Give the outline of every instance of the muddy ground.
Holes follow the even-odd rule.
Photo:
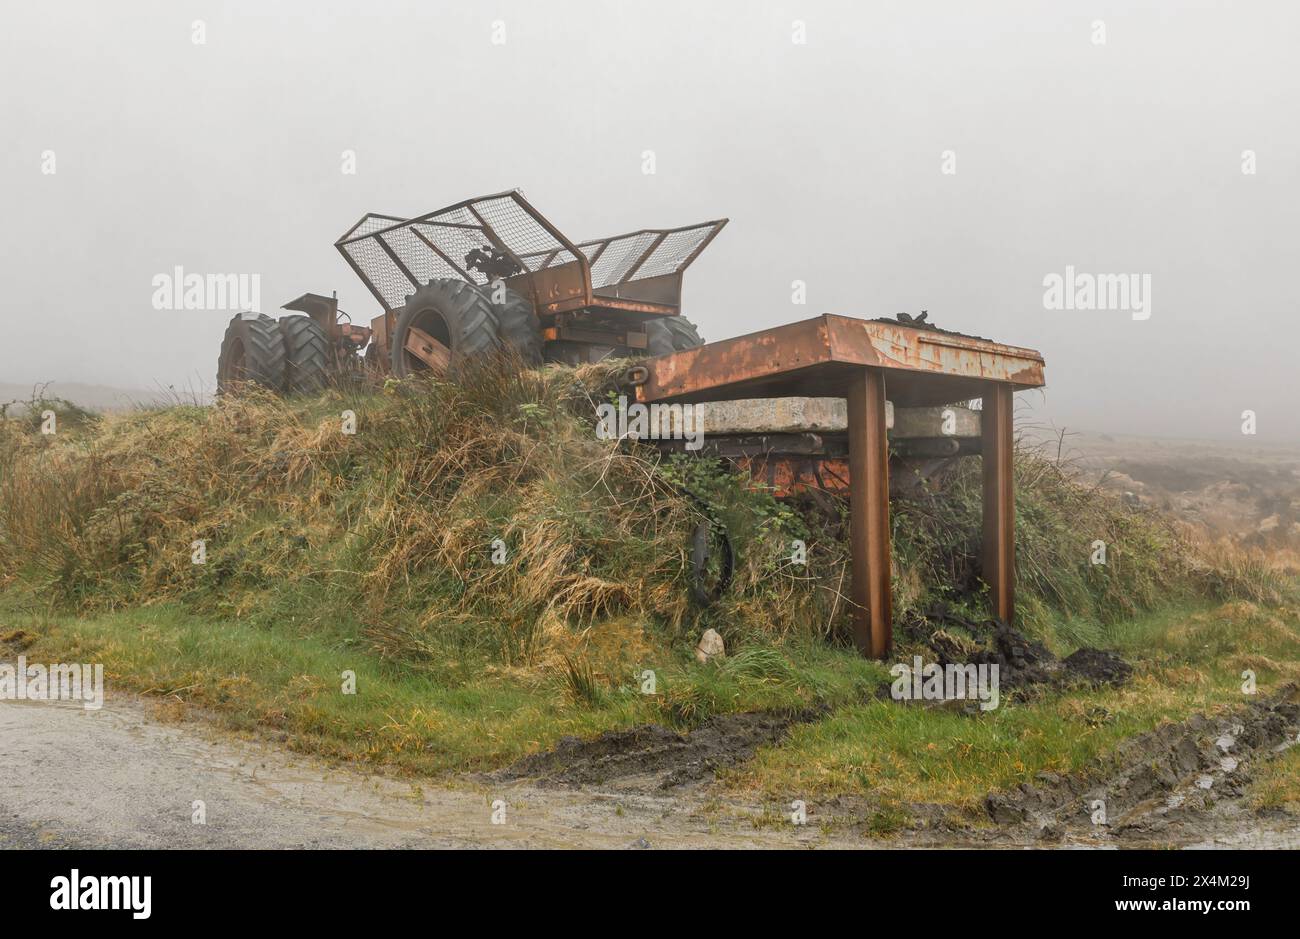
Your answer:
[[[813,709],[790,715],[771,713],[723,714],[706,721],[689,733],[682,734],[657,725],[646,725],[628,730],[607,733],[591,739],[563,738],[554,749],[533,756],[483,779],[499,781],[530,780],[541,786],[602,786],[620,790],[667,791],[713,779],[719,770],[747,761],[760,746],[780,743],[793,724],[816,720],[826,711]]]
[[[1016,628],[998,619],[975,621],[959,614],[943,604],[936,604],[927,611],[915,613],[903,623],[898,637],[917,651],[920,645],[933,654],[940,665],[997,665],[1000,687],[1015,696],[1032,697],[1050,690],[1064,690],[1074,687],[1120,686],[1132,676],[1132,667],[1116,652],[1083,646],[1063,659],[1056,657],[1043,643],[1029,637]],[[886,697],[889,685],[880,688],[880,697]]]
[[[1191,846],[1213,843],[1300,847],[1300,818],[1251,811],[1245,800],[1246,789],[1257,766],[1296,745],[1300,734],[1300,691],[1290,685],[1281,692],[1212,719],[1199,715],[1125,741],[1105,764],[1079,777],[1042,773],[1033,781],[1008,792],[990,793],[984,805],[996,828],[989,837],[1019,840],[1030,834],[1045,843],[1088,844],[1098,846]]]
[[[1046,776],[1010,792],[989,794],[983,820],[955,820],[937,806],[911,805],[914,825],[886,839],[867,836],[866,825],[874,807],[867,798],[807,799],[808,825],[791,824],[787,806],[737,798],[721,789],[712,774],[747,759],[759,745],[778,744],[792,723],[819,715],[730,715],[707,722],[688,736],[651,726],[564,745],[496,774],[416,784],[293,756],[266,742],[235,738],[199,721],[162,723],[150,702],[119,698],[97,712],[51,703],[0,704],[0,733],[15,771],[0,779],[0,847],[452,847],[741,848],[1257,846],[1300,847],[1300,817],[1250,811],[1242,795],[1256,765],[1295,743],[1300,729],[1300,695],[1290,690],[1219,719],[1195,718],[1128,741],[1108,764],[1078,778]],[[195,800],[204,802],[206,824],[194,823]]]

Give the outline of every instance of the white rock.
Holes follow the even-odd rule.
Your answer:
[[[696,659],[704,665],[715,658],[725,658],[725,648],[723,640],[719,633],[710,628],[703,633],[695,650]]]

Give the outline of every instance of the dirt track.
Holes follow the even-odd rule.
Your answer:
[[[370,776],[286,753],[267,743],[235,739],[198,722],[165,725],[152,718],[148,704],[118,697],[96,713],[64,704],[0,703],[0,732],[11,769],[0,780],[0,847],[236,848],[445,848],[460,847],[719,848],[1009,846],[1136,846],[1145,845],[1299,847],[1300,819],[1255,817],[1240,805],[1240,780],[1230,772],[1214,785],[1224,795],[1210,810],[1189,812],[1187,779],[1205,773],[1197,761],[1217,757],[1212,741],[1222,728],[1195,721],[1133,743],[1133,767],[1145,767],[1161,753],[1173,754],[1164,781],[1134,775],[1131,769],[1101,784],[1119,798],[1132,798],[1121,827],[1099,833],[1075,817],[1080,796],[1097,794],[1087,786],[1059,783],[994,799],[1005,823],[992,829],[960,830],[943,826],[882,841],[865,837],[857,823],[865,807],[845,798],[826,806],[809,805],[808,825],[796,826],[774,808],[722,799],[707,782],[678,784],[680,769],[665,764],[645,773],[645,761],[633,760],[636,772],[597,782],[545,779],[542,785],[510,780],[511,771],[449,787]],[[1295,714],[1247,723],[1242,740],[1256,734],[1260,752],[1274,748]],[[582,745],[569,755],[609,767],[608,747]],[[194,800],[206,802],[206,825],[192,822]],[[504,824],[491,823],[496,799],[506,803]],[[1169,815],[1167,794],[1178,795],[1181,811]],[[663,753],[665,743],[652,733],[652,753]],[[1046,820],[1055,833],[1046,839],[1040,829]]]
[[[0,847],[244,848],[645,847],[716,847],[872,846],[851,832],[830,839],[814,826],[779,825],[757,828],[747,819],[689,797],[631,792],[596,792],[483,781],[454,789],[371,776],[287,754],[267,744],[238,740],[192,723],[171,726],[151,719],[147,705],[117,699],[96,712],[65,705],[0,703],[0,735],[11,768],[0,782]],[[492,824],[492,801],[506,801],[506,824]],[[206,825],[191,822],[193,800],[206,802]]]

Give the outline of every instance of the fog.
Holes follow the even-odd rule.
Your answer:
[[[517,187],[574,240],[726,216],[732,221],[686,274],[684,312],[713,340],[828,312],[870,317],[925,310],[939,325],[1042,351],[1049,387],[1019,396],[1032,419],[1102,431],[1241,440],[1242,411],[1256,411],[1259,443],[1300,441],[1296,261],[1300,223],[1300,70],[1294,57],[1300,10],[1294,3],[974,3],[672,2],[64,3],[8,3],[0,48],[0,188],[3,289],[0,382],[73,381],[136,388],[211,388],[228,310],[155,310],[153,277],[173,271],[258,274],[264,313],[305,291],[338,292],[342,307],[363,323],[380,310],[332,245],[367,210],[409,217],[473,196]],[[1068,271],[1149,276],[1148,318],[1129,310],[1046,309],[1044,280]],[[806,283],[806,305],[792,303],[792,282]]]

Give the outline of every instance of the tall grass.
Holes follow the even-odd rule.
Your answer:
[[[506,667],[566,669],[586,687],[581,648],[603,624],[631,619],[670,638],[707,624],[720,629],[732,645],[790,637],[846,641],[850,617],[844,512],[801,512],[707,460],[662,460],[656,450],[594,437],[594,409],[617,365],[521,370],[516,363],[488,361],[465,369],[452,381],[393,381],[370,391],[336,387],[314,398],[288,401],[255,391],[223,397],[210,407],[182,406],[70,421],[49,437],[26,416],[0,419],[0,586],[72,608],[105,610],[169,600],[192,610],[319,633],[341,618],[361,622],[366,640],[380,655],[437,669],[469,661]],[[1017,515],[1021,610],[1032,627],[1067,644],[1093,637],[1105,625],[1178,595],[1206,594],[1264,600],[1278,586],[1251,561],[1210,565],[1171,522],[1076,484],[1061,465],[1029,451],[1017,453]],[[896,609],[904,616],[939,599],[979,609],[979,463],[963,460],[941,486],[893,504]],[[725,524],[738,553],[735,577],[724,599],[705,612],[689,603],[689,535],[706,512]],[[1108,543],[1107,565],[1090,563],[1095,539]],[[809,546],[806,567],[791,560],[795,538]],[[342,412],[356,413],[357,433],[342,433]],[[191,563],[196,541],[205,542],[206,564]],[[769,667],[749,658],[743,668]]]

